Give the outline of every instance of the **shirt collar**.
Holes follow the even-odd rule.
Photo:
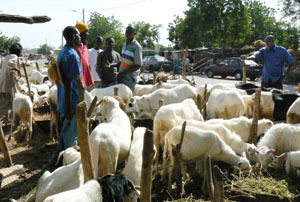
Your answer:
[[[131,45],[131,44],[136,43],[134,42],[136,41],[134,37],[130,44],[128,44],[127,46],[127,42],[126,40],[125,45],[126,47]]]
[[[274,48],[271,48],[267,47],[267,50],[270,51],[274,52],[277,48],[276,44],[274,44]]]

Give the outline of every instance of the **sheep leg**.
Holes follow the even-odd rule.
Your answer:
[[[17,127],[19,120],[19,119],[18,115],[14,114],[13,115],[13,119],[12,124],[10,130],[10,136],[9,134],[8,140],[10,140],[12,135],[15,130],[16,126]]]
[[[160,139],[159,137],[160,133],[156,134],[154,134],[154,139],[155,145],[157,149],[157,153],[155,158],[156,174],[154,175],[158,176],[159,174],[159,167],[158,165],[159,161],[159,157],[160,151],[159,153],[160,149]]]
[[[174,164],[175,162],[174,157],[171,153],[170,158],[170,162],[168,170],[168,188],[169,194],[172,190],[172,180],[173,168],[175,164]]]
[[[187,177],[185,169],[184,162],[182,160],[178,160],[180,161],[181,172],[183,180],[184,182],[187,178]]]

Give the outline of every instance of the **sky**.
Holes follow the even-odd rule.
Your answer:
[[[26,16],[39,15],[46,15],[52,18],[50,22],[38,24],[8,23],[0,23],[0,33],[8,37],[17,36],[21,37],[21,43],[24,48],[39,48],[41,45],[46,43],[56,48],[61,46],[62,40],[61,34],[64,27],[71,25],[75,25],[77,21],[82,21],[83,16],[82,12],[84,8],[85,19],[86,23],[90,17],[90,13],[95,11],[107,17],[109,16],[113,16],[122,23],[124,27],[135,21],[144,21],[151,24],[161,24],[163,28],[160,28],[160,39],[159,44],[167,45],[171,43],[167,40],[168,34],[167,28],[169,23],[173,21],[175,15],[182,17],[184,16],[184,11],[188,10],[187,0],[87,0],[83,1],[75,0],[50,0],[46,1],[38,0],[0,0],[1,4],[0,13],[24,15]],[[279,8],[276,0],[265,0],[267,6],[275,8]]]

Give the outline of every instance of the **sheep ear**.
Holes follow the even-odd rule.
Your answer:
[[[136,101],[134,97],[133,97],[129,99],[129,102],[133,104],[135,104]]]
[[[269,153],[275,153],[275,150],[274,149],[270,149],[266,152]]]

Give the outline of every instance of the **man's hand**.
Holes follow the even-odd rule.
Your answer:
[[[110,68],[111,66],[108,60],[106,60],[105,66],[106,68]]]

